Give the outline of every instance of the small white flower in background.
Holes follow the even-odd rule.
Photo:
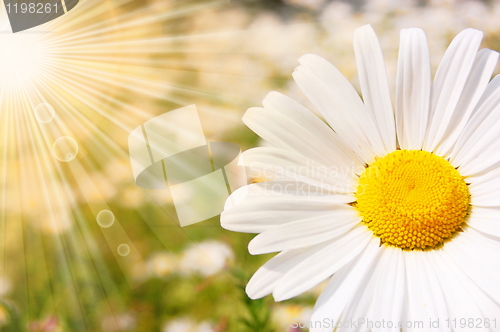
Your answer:
[[[168,322],[163,326],[162,332],[213,332],[215,331],[211,324],[206,322],[197,323],[189,318],[185,317],[182,317]]]
[[[121,194],[122,198],[120,202],[125,206],[136,209],[140,207],[144,204],[145,199],[145,195],[143,190],[139,187],[135,185],[134,186],[130,186],[125,188],[121,190]]]
[[[312,307],[306,307],[296,304],[280,304],[273,307],[272,318],[278,328],[278,331],[291,332],[297,332],[301,330],[296,327],[306,325],[310,318],[312,310]]]
[[[36,332],[63,332],[63,329],[57,318],[54,316],[49,316],[49,317],[43,320],[31,322],[29,325],[29,331]]]
[[[129,159],[115,159],[107,163],[105,168],[103,172],[111,181],[114,185],[122,184],[126,184],[130,183],[130,163]]]
[[[160,252],[153,255],[147,262],[148,269],[150,274],[160,278],[165,277],[175,272],[178,268],[179,263],[178,258],[174,255],[168,252]]]
[[[190,245],[182,254],[180,264],[180,271],[185,274],[198,273],[202,274],[204,276],[211,276],[217,273],[226,267],[229,262],[233,260],[234,255],[232,249],[225,243],[213,240],[206,241]]]
[[[82,192],[80,199],[81,202],[99,202],[103,199],[110,200],[115,197],[118,192],[117,188],[111,181],[107,174],[106,174],[96,172],[90,175],[90,181],[86,181],[79,184],[79,187]]]
[[[295,181],[275,181],[253,184],[240,188],[231,195],[221,216],[221,225],[229,230],[259,234],[248,244],[251,255],[281,252],[262,266],[250,280],[246,290],[250,298],[260,298],[272,293],[276,301],[287,300],[309,290],[328,278],[329,283],[319,297],[312,314],[313,332],[333,331],[334,327],[323,322],[370,319],[373,326],[358,326],[354,330],[381,331],[391,327],[381,321],[391,322],[393,330],[414,331],[406,322],[440,320],[439,328],[424,326],[426,331],[454,331],[461,328],[452,321],[471,317],[486,323],[486,329],[499,330],[492,322],[500,311],[500,156],[500,75],[490,81],[498,60],[498,53],[488,49],[478,50],[484,33],[468,28],[455,37],[446,51],[432,81],[429,50],[424,32],[415,28],[401,30],[396,82],[395,112],[392,104],[383,55],[376,35],[370,26],[363,26],[354,33],[354,46],[363,100],[339,70],[320,56],[310,54],[301,57],[293,76],[299,87],[325,119],[328,125],[299,103],[279,93],[271,92],[263,101],[264,108],[250,108],[242,119],[250,128],[273,146],[250,149],[241,155],[246,166],[284,174]],[[344,325],[335,331],[349,330]]]
[[[290,5],[299,6],[313,10],[317,10],[321,8],[326,1],[327,0],[284,0],[285,2],[286,3]]]
[[[12,283],[8,277],[4,276],[0,276],[0,297],[3,297],[9,294],[12,290]]]
[[[53,234],[58,235],[63,234],[69,231],[73,226],[75,222],[72,213],[71,208],[62,204],[56,204],[60,206],[54,206],[50,209],[43,209],[39,210],[39,216],[36,221],[39,223],[40,229],[44,232],[48,234]]]
[[[5,325],[9,323],[10,318],[9,313],[8,313],[6,308],[2,305],[0,305],[0,327]]]
[[[133,314],[128,313],[117,315],[112,316],[108,316],[103,319],[102,324],[103,331],[110,332],[117,332],[134,331],[136,328],[136,323],[137,325],[136,319]]]

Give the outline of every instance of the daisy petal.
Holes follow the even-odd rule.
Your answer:
[[[461,272],[450,260],[443,252],[434,252],[428,252],[431,263],[436,271],[436,275],[439,280],[449,311],[449,318],[451,322],[454,318],[458,321],[466,317],[473,317],[477,320],[482,320],[484,316],[479,309],[471,293],[483,293],[473,286]],[[470,327],[459,324],[454,325],[442,320],[441,324],[451,325],[454,331],[469,331]],[[460,292],[455,291],[460,288]],[[484,298],[483,301],[487,302]],[[476,294],[480,296],[482,294]]]
[[[412,28],[401,30],[396,89],[396,119],[397,133],[399,144],[402,149],[418,149],[422,148],[429,117],[430,89],[431,85],[429,52],[425,35],[421,29]]]
[[[314,322],[334,321],[338,321],[346,307],[350,304],[360,288],[364,287],[377,261],[382,250],[378,250],[379,242],[377,238],[373,237],[369,244],[357,258],[333,275],[327,286],[318,299],[314,307],[313,313],[310,320]],[[324,323],[321,327],[310,328],[310,332],[330,332],[334,330],[333,326],[327,327]]]
[[[356,91],[345,77],[334,66],[324,59],[316,55],[309,54],[298,59],[301,64],[292,75],[301,89],[321,113],[334,130],[361,158],[364,162],[369,164],[376,155],[383,155],[384,151],[383,143],[376,125]]]
[[[440,319],[441,321],[448,316],[446,305],[440,285],[435,272],[430,264],[429,259],[425,252],[417,251],[403,252],[405,261],[407,288],[407,298],[405,320],[414,322],[417,321],[429,322],[429,319]],[[431,331],[452,331],[444,324],[440,324],[438,328],[427,330]],[[407,331],[421,331],[422,326],[413,326]]]
[[[476,179],[488,173],[494,169],[496,164],[500,161],[500,141],[492,142],[489,146],[485,146],[481,151],[472,151],[468,154],[466,158],[471,160],[467,162],[456,163],[456,165],[460,167],[460,173],[466,176],[471,179],[474,178]],[[476,158],[472,158],[473,155]]]
[[[253,255],[275,252],[285,250],[310,247],[311,245],[324,242],[345,234],[354,227],[359,224],[361,218],[354,209],[346,205],[332,205],[330,212],[320,216],[290,222],[270,229],[256,236],[249,244],[249,252]]]
[[[246,288],[246,291],[249,297],[253,299],[261,298],[272,293],[272,292],[276,287],[278,282],[284,275],[298,264],[308,259],[319,251],[324,249],[329,244],[320,244],[313,247],[305,249],[298,249],[285,251],[277,255],[265,263],[251,278]]]
[[[432,88],[431,113],[428,130],[424,144],[424,149],[428,151],[434,151],[444,135],[454,114],[454,111],[460,98],[475,59],[480,44],[483,36],[483,32],[473,29],[466,29],[457,35],[453,40],[447,50],[437,70]]]
[[[473,206],[469,219],[467,222],[468,225],[476,230],[486,234],[500,238],[500,209],[493,207],[481,207]]]
[[[372,309],[374,321],[382,321],[382,319],[388,320],[394,322],[399,321],[401,317],[404,305],[405,291],[405,271],[403,253],[399,248],[387,247],[383,251],[378,266],[379,271],[377,283],[375,287],[374,293],[375,304]],[[391,328],[383,329],[384,328],[377,329],[376,328],[372,331],[391,331]]]
[[[313,160],[326,164],[349,166],[353,165],[362,166],[361,162],[351,149],[322,121],[310,111],[299,103],[288,97],[277,92],[270,92],[263,101],[264,108],[251,108],[244,115],[243,122],[257,134],[275,147],[294,150]]]
[[[465,177],[466,181],[470,184],[470,188],[474,188],[478,192],[482,192],[488,190],[489,184],[499,178],[500,174],[500,168],[494,167],[490,167],[480,172]]]
[[[472,113],[473,117],[475,115],[480,108],[478,107],[480,106],[486,102],[492,95],[497,93],[498,89],[500,86],[500,75],[496,75],[488,84],[483,94],[479,100],[475,108]]]
[[[275,148],[267,148],[262,147],[250,149],[242,153],[240,161],[245,166],[255,169],[262,170],[265,174],[279,178],[293,179],[297,181],[304,182],[335,193],[342,194],[353,193],[355,189],[354,173],[355,169],[351,167],[346,168],[344,167],[333,166],[327,167],[305,157],[298,153],[293,151]]]
[[[389,328],[389,324],[373,324],[373,322],[396,322],[400,321],[403,306],[405,288],[404,261],[402,255],[402,251],[398,248],[384,246],[381,250],[381,255],[369,279],[364,286],[353,299],[342,315],[342,320],[350,322],[359,322],[360,318],[366,319],[366,323],[358,325],[356,331],[368,330],[372,332],[387,331],[393,331],[395,326]],[[349,331],[353,328],[347,324],[338,330],[341,331]],[[369,319],[372,323],[368,324]]]
[[[498,285],[500,282],[500,248],[497,241],[490,238],[478,232],[473,229],[469,228],[452,241],[446,244],[446,252],[454,263],[468,278],[472,282],[480,289],[491,297],[498,306],[500,306],[500,289]]]
[[[462,175],[471,175],[487,168],[500,160],[500,154],[497,149],[495,152],[490,150],[491,146],[499,141],[500,137],[500,133],[497,129],[500,122],[500,76],[496,76],[488,85],[469,121],[458,139],[456,144],[449,156],[452,164],[460,166],[460,171]]]
[[[334,195],[321,192],[318,187],[313,187],[304,183],[279,181],[271,181],[269,182],[252,184],[248,186],[240,188],[231,194],[221,215],[221,224],[223,228],[233,231],[252,233],[260,233],[286,223],[309,218],[323,216],[331,212],[333,205],[351,202],[352,198],[345,195]]]
[[[301,124],[294,121],[285,115],[263,108],[254,107],[247,110],[243,118],[243,122],[252,130],[266,141],[275,147],[280,149],[293,151],[299,153],[305,157],[325,165],[337,165],[346,167],[353,163],[353,160],[342,154],[336,153],[337,151],[326,146],[313,131],[307,129]]]
[[[476,206],[490,207],[495,206],[500,206],[500,197],[498,197],[498,193],[500,189],[500,168],[496,168],[482,174],[477,174],[466,179],[470,184],[469,189],[471,196],[471,205]]]
[[[468,78],[449,124],[446,132],[435,151],[438,155],[447,155],[457,140],[464,128],[479,100],[488,85],[498,61],[499,53],[488,49],[481,49],[477,54],[472,68]]]
[[[354,229],[340,238],[332,242],[325,248],[293,268],[285,274],[273,292],[273,296],[276,301],[282,301],[296,296],[312,288],[332,275],[351,261],[362,252],[373,238],[372,234],[361,226]]]
[[[357,29],[354,34],[354,48],[356,56],[362,95],[367,109],[375,120],[378,129],[383,141],[386,153],[393,152],[396,148],[396,139],[394,113],[392,106],[386,69],[382,52],[376,35],[373,29],[370,25],[366,25]]]
[[[463,303],[467,303],[471,306],[476,306],[481,313],[481,315],[477,316],[467,315],[470,317],[484,317],[483,324],[486,331],[494,332],[498,330],[492,323],[488,329],[485,325],[484,322],[491,317],[498,315],[499,309],[499,305],[493,301],[493,299],[486,293],[480,289],[474,284],[470,282],[462,273],[459,277],[465,280],[462,283],[464,292],[468,292],[468,294],[474,299],[470,300],[466,299],[461,302]],[[460,306],[457,311],[458,313],[459,309],[463,310],[460,302],[456,301],[449,307],[455,307]],[[456,315],[456,317],[467,317],[462,314],[461,316]],[[464,329],[464,331],[469,331],[469,329]],[[461,273],[460,272],[457,268],[457,273]],[[476,309],[472,309],[471,311],[476,311]]]

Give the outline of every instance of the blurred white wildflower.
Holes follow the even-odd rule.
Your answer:
[[[117,191],[116,187],[108,177],[107,174],[100,173],[96,173],[90,174],[90,178],[89,181],[83,181],[79,184],[79,188],[82,193],[81,201],[87,203],[97,202],[101,202],[104,198],[105,201],[112,199],[116,195]]]
[[[391,12],[398,11],[403,11],[411,9],[417,5],[417,1],[413,0],[372,0],[366,2],[365,11]]]
[[[39,222],[40,229],[45,233],[55,235],[59,235],[64,233],[71,229],[74,223],[73,215],[71,211],[68,206],[62,205],[58,207],[54,206],[50,209],[48,208],[42,209],[36,222]]]
[[[352,19],[353,9],[350,4],[346,2],[334,1],[327,5],[325,9],[321,13],[321,21],[325,21],[326,24],[329,20],[331,24],[332,23],[337,23],[346,21]]]
[[[157,252],[147,261],[148,271],[150,275],[162,278],[167,276],[173,273],[177,270],[179,262],[178,263],[178,258],[174,255],[168,252]]]
[[[4,276],[0,276],[0,297],[3,297],[7,295],[11,292],[12,288],[12,283],[10,279],[8,277]]]
[[[144,191],[143,189],[139,187],[134,185],[135,186],[130,186],[122,190],[121,194],[122,198],[121,203],[125,206],[129,208],[134,208],[136,209],[143,205],[144,201]]]
[[[296,325],[300,322],[306,322],[310,320],[312,309],[311,307],[306,307],[296,304],[286,304],[284,305],[280,304],[275,306],[272,313],[272,318],[278,328],[278,331],[292,332],[299,331],[298,329],[294,329],[292,325]]]
[[[63,332],[62,326],[61,325],[58,320],[55,316],[49,316],[49,317],[43,320],[31,322],[29,326],[29,331],[36,332]]]
[[[102,327],[104,331],[109,332],[115,332],[130,331],[135,330],[136,326],[136,318],[130,313],[126,313],[121,315],[109,316],[105,317],[102,322]]]
[[[173,204],[173,200],[170,192],[167,188],[167,190],[149,190],[146,192],[147,196],[145,197],[148,202],[152,204],[156,204],[160,206],[164,206],[166,204]]]
[[[285,0],[285,3],[296,6],[298,6],[313,10],[317,10],[321,8],[326,1],[327,0]]]
[[[141,260],[137,259],[132,262],[129,272],[131,277],[137,282],[141,283],[146,281],[147,279],[151,277],[151,272],[149,271],[147,263]]]
[[[9,315],[7,311],[3,305],[0,305],[0,327],[6,325],[9,321]]]
[[[192,245],[183,252],[180,264],[180,271],[185,274],[198,273],[202,274],[204,276],[212,276],[224,268],[228,262],[232,260],[234,255],[230,247],[224,243],[213,240],[210,240]]]
[[[210,323],[206,322],[197,323],[191,319],[186,317],[181,317],[170,321],[165,324],[161,332],[214,332],[214,329]]]
[[[114,159],[106,165],[104,172],[108,178],[112,181],[112,183],[116,185],[122,183],[129,183],[133,182],[133,180],[130,167],[130,163],[129,159]]]

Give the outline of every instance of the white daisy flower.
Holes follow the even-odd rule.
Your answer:
[[[206,322],[197,323],[188,317],[181,317],[168,322],[164,326],[162,330],[164,332],[214,332],[215,330],[210,323]]]
[[[297,102],[273,91],[263,101],[264,108],[250,108],[242,119],[250,128],[273,146],[248,150],[242,155],[245,165],[279,173],[292,181],[257,183],[241,188],[231,196],[221,217],[222,227],[239,232],[260,233],[249,244],[250,254],[281,252],[258,270],[247,285],[247,293],[252,299],[272,294],[277,301],[289,299],[305,292],[329,277],[329,282],[316,304],[311,319],[311,331],[353,330],[360,331],[441,331],[500,330],[500,152],[500,76],[491,79],[499,54],[489,49],[479,49],[483,33],[473,29],[463,30],[450,44],[432,81],[426,36],[421,29],[406,29],[401,32],[394,112],[383,57],[376,35],[370,26],[363,26],[355,31],[354,41],[362,98],[334,66],[317,55],[305,55],[299,59],[300,65],[292,75],[298,85],[326,120],[326,124]]]
[[[182,254],[179,269],[181,273],[186,274],[198,273],[206,277],[212,276],[224,269],[234,258],[233,250],[226,244],[222,242],[213,240],[206,240],[206,241],[190,245]]]

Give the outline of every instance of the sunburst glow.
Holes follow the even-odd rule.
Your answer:
[[[179,55],[187,51],[175,29],[175,20],[186,19],[201,11],[227,5],[228,1],[200,2],[157,1],[147,6],[139,5],[132,1],[108,1],[86,0],[62,17],[43,25],[14,34],[10,30],[5,10],[1,5],[0,62],[0,143],[1,223],[1,230],[4,239],[0,246],[0,273],[10,279],[20,274],[26,276],[15,281],[20,294],[16,297],[23,312],[33,310],[34,317],[52,315],[66,321],[74,331],[95,331],[100,329],[100,317],[113,316],[121,307],[120,303],[107,303],[110,296],[120,300],[116,293],[118,287],[101,256],[109,254],[98,240],[108,245],[130,286],[137,287],[143,279],[133,271],[144,271],[145,261],[119,214],[112,213],[120,203],[118,189],[128,193],[135,187],[127,160],[126,138],[132,129],[150,118],[181,105],[185,105],[202,96],[208,101],[218,99],[215,95],[177,84],[179,76],[191,70]],[[141,191],[135,199],[158,200],[162,204],[152,208],[160,221],[156,226],[168,227],[170,233],[180,239],[190,237],[177,226],[171,208],[162,207],[169,200],[168,193],[146,198]],[[53,283],[40,288],[52,293],[42,301],[35,299],[38,289],[33,287],[41,279]],[[113,215],[113,222],[103,222],[103,214]],[[148,220],[152,217],[138,215],[136,221]],[[102,312],[96,315],[96,303]]]

